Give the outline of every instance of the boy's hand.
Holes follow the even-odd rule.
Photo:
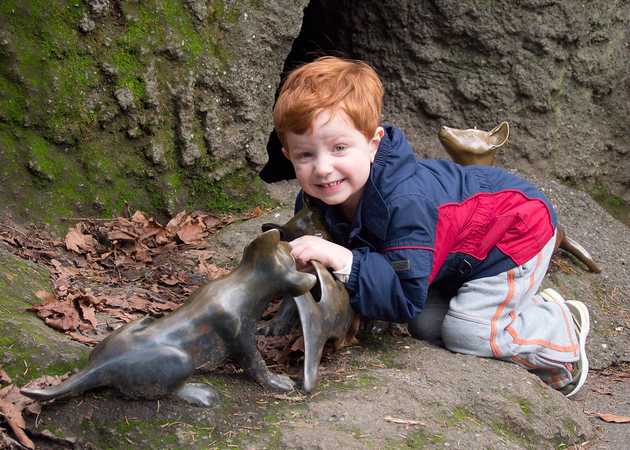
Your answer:
[[[304,268],[312,260],[317,260],[325,266],[335,271],[341,270],[352,261],[353,256],[351,251],[341,246],[320,237],[309,235],[305,235],[290,242],[292,249],[291,254],[294,257],[299,268]]]

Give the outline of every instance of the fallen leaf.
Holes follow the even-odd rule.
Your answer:
[[[177,230],[184,221],[187,215],[188,214],[184,211],[183,211],[179,213],[174,217],[167,223],[166,228],[170,233],[175,234]]]
[[[57,302],[57,299],[54,294],[51,293],[47,291],[41,290],[35,292],[35,296],[41,300],[42,300],[43,304],[47,304],[55,302]]]
[[[0,367],[0,384],[8,384],[12,382],[12,381],[9,375]]]
[[[95,239],[90,235],[84,235],[76,226],[71,228],[70,228],[64,240],[67,249],[76,253],[80,254],[88,252],[94,252],[96,243]]]
[[[89,323],[95,329],[97,325],[97,322],[94,308],[92,305],[86,304],[82,302],[78,302],[78,306],[80,310],[82,318]]]
[[[191,244],[195,242],[201,241],[204,237],[205,231],[203,227],[200,223],[188,223],[180,228],[177,232],[177,235],[183,243],[187,244]]]
[[[28,437],[24,431],[26,427],[25,421],[22,415],[22,412],[28,403],[34,402],[34,400],[29,399],[21,394],[15,385],[10,385],[0,390],[0,412],[4,417],[9,426],[21,444],[30,449],[34,449],[34,443]]]
[[[630,416],[622,416],[614,414],[608,413],[590,412],[587,414],[598,417],[604,421],[610,423],[630,423]]]
[[[250,219],[258,217],[262,214],[263,211],[261,207],[259,206],[257,206],[246,214],[246,218]]]
[[[119,230],[114,230],[109,233],[108,234],[107,236],[110,241],[135,241],[138,237],[131,232],[127,231]]]
[[[75,332],[71,332],[67,334],[73,339],[81,343],[87,344],[90,345],[94,345],[99,344],[100,340],[92,337],[86,336],[80,333]]]

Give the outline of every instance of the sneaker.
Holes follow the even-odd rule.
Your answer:
[[[570,397],[576,394],[584,384],[588,375],[589,365],[586,354],[586,350],[585,346],[587,337],[590,330],[590,321],[589,312],[585,304],[579,301],[569,300],[564,303],[568,308],[572,316],[577,331],[579,350],[579,360],[573,363],[572,377],[573,381],[560,390],[566,397]]]
[[[540,294],[546,302],[558,303],[564,303],[566,302],[564,298],[555,290],[551,288],[547,288],[540,292]]]

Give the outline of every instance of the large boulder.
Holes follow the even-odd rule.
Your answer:
[[[258,194],[260,185],[253,181],[252,169],[265,162],[265,144],[271,125],[271,109],[285,58],[301,25],[305,0],[287,3],[276,0],[208,2],[190,0],[145,2],[88,1],[84,2],[42,1],[4,1],[0,7],[0,183],[0,204],[19,218],[51,222],[63,217],[120,213],[124,204],[167,215],[184,207],[226,210],[245,208],[265,201]]]

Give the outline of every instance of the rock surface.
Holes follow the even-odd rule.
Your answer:
[[[535,376],[514,365],[492,360],[459,355],[411,338],[362,334],[359,346],[347,348],[323,359],[320,385],[310,397],[296,392],[285,396],[267,392],[239,373],[228,369],[215,373],[201,372],[194,378],[212,385],[220,392],[221,403],[212,409],[194,408],[170,398],[154,401],[126,401],[110,391],[95,391],[82,397],[46,404],[37,421],[37,430],[53,430],[56,434],[79,439],[79,448],[223,448],[234,445],[243,448],[515,448],[557,448],[589,441],[594,449],[621,448],[625,445],[624,425],[606,424],[583,411],[628,414],[628,380],[604,384],[604,368],[629,367],[630,304],[627,268],[624,262],[630,252],[626,227],[606,214],[589,196],[554,182],[537,181],[559,207],[561,219],[571,236],[588,248],[604,269],[601,275],[589,274],[565,256],[558,255],[544,284],[555,288],[568,298],[579,298],[588,304],[593,318],[593,329],[587,348],[593,371],[583,392],[571,401],[541,383]],[[271,195],[284,202],[281,207],[255,219],[231,224],[213,237],[212,244],[220,258],[213,261],[218,264],[234,262],[263,222],[282,222],[291,215],[295,182],[273,185]],[[26,335],[46,332],[48,352],[43,360],[27,363],[39,373],[49,373],[51,361],[77,366],[82,351],[75,353],[64,337],[56,334],[28,314],[10,315],[10,321],[19,320],[34,326]],[[21,270],[28,280],[40,280],[37,285],[26,284],[11,291],[11,298],[26,299],[19,304],[28,304],[32,291],[45,282],[45,272],[28,266]],[[0,280],[16,279],[17,260],[3,264]],[[19,360],[12,346],[2,346],[3,362]],[[3,302],[0,317],[5,325],[7,304]],[[42,348],[35,346],[33,354]]]
[[[271,127],[271,108],[283,71],[322,54],[338,54],[367,60],[378,70],[386,86],[385,119],[404,129],[420,155],[443,156],[435,134],[440,126],[491,128],[504,119],[511,123],[511,150],[500,154],[501,163],[526,173],[544,173],[547,178],[566,180],[614,202],[630,201],[630,149],[626,137],[630,132],[630,59],[626,57],[630,43],[630,5],[624,1],[598,1],[576,5],[572,0],[499,1],[490,4],[473,0],[376,1],[372,0],[228,1],[122,2],[98,1],[71,3],[6,0],[0,6],[0,179],[0,204],[16,216],[52,222],[64,217],[119,214],[125,202],[153,213],[171,214],[185,207],[224,210],[243,206],[230,198],[239,190],[250,205],[261,185],[247,182],[266,160],[265,146]]]
[[[355,0],[320,0],[311,2],[305,13],[304,24],[287,62],[288,67],[313,58],[313,54],[332,53],[365,60],[375,67],[383,79],[385,87],[385,119],[404,129],[419,154],[432,157],[444,157],[436,135],[440,126],[490,129],[506,119],[511,125],[510,150],[498,155],[502,164],[529,173],[544,173],[547,177],[572,181],[583,187],[604,187],[629,202],[630,145],[626,138],[630,131],[630,60],[627,56],[630,48],[630,6],[627,2],[602,0],[578,4],[570,0],[542,0],[482,2],[475,0],[454,1],[444,0],[403,1]]]

